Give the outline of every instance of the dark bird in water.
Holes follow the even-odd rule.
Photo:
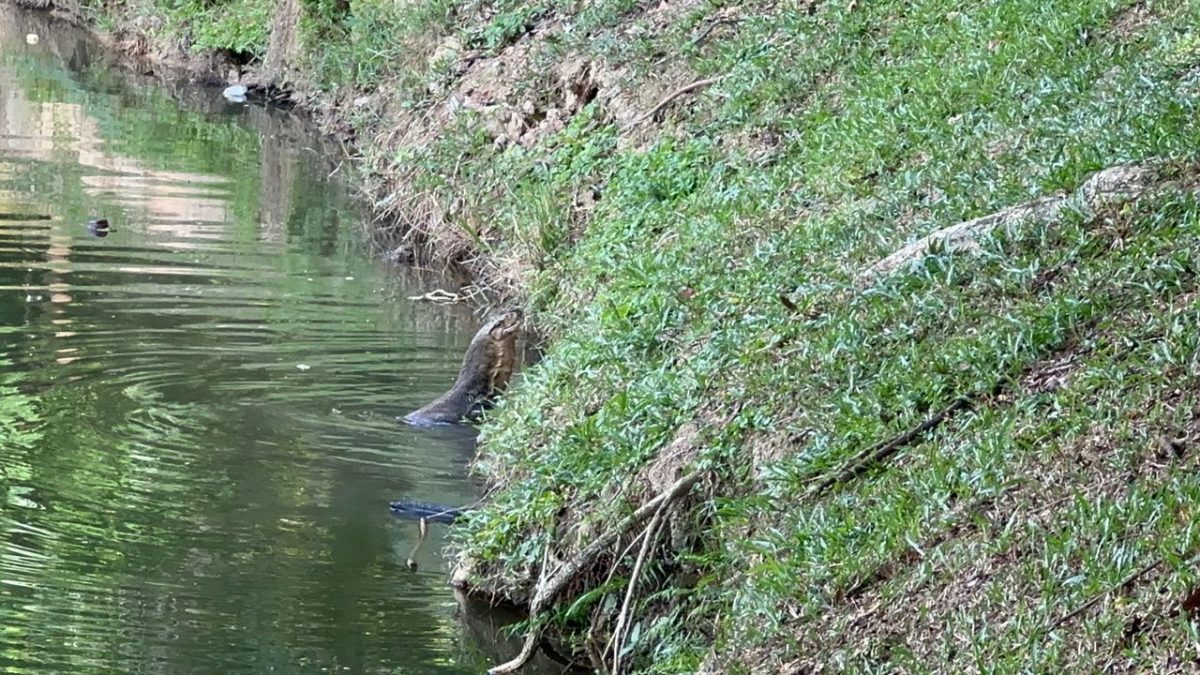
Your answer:
[[[451,523],[463,514],[462,509],[432,503],[408,500],[391,501],[389,505],[393,514],[404,517],[424,520],[430,522]]]
[[[418,538],[406,561],[407,566],[415,572],[418,568],[416,556],[428,535],[428,522],[434,522],[450,524],[463,514],[462,509],[427,502],[407,500],[390,501],[390,508],[393,514],[400,517],[418,520]]]
[[[88,231],[94,236],[99,237],[105,237],[112,231],[109,222],[103,218],[93,219],[88,221],[87,226]]]

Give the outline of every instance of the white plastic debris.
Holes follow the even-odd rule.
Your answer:
[[[246,98],[247,88],[243,85],[231,85],[223,90],[222,95],[228,100],[235,102],[245,102]]]

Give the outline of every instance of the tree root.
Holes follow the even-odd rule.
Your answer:
[[[541,629],[536,622],[543,610],[557,598],[571,580],[593,563],[598,556],[616,542],[630,530],[652,514],[660,515],[670,503],[685,493],[702,477],[703,472],[697,471],[683,476],[661,493],[645,503],[615,526],[601,535],[570,560],[550,574],[544,558],[542,569],[530,607],[530,621],[532,625],[520,653],[509,661],[495,666],[488,671],[489,675],[501,675],[513,672],[522,667],[532,656],[541,639]]]
[[[621,609],[617,617],[617,622],[611,640],[613,658],[612,673],[620,674],[621,655],[629,613],[641,573],[642,569],[659,538],[659,534],[664,523],[663,517],[670,505],[671,500],[665,500],[654,513],[652,519],[645,529],[641,547],[629,580]]]

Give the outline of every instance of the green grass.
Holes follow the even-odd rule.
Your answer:
[[[305,78],[314,89],[375,99],[368,113],[348,111],[365,143],[362,170],[381,193],[417,194],[446,207],[443,226],[460,228],[489,261],[522,269],[522,294],[551,346],[485,425],[477,469],[500,489],[456,534],[496,586],[526,591],[549,545],[563,559],[646,497],[646,468],[689,421],[698,421],[691,463],[712,473],[684,520],[692,526],[680,549],[660,549],[642,584],[632,623],[634,667],[645,672],[778,669],[788,664],[863,671],[1160,669],[1195,649],[1196,628],[1174,611],[1197,577],[1188,560],[1200,550],[1189,516],[1196,499],[1197,311],[1200,204],[1183,192],[995,237],[976,255],[934,253],[913,268],[864,290],[853,285],[859,271],[908,242],[941,227],[1078,185],[1093,171],[1121,162],[1158,159],[1186,181],[1194,179],[1200,126],[1200,4],[1116,0],[882,1],[804,5],[702,3],[673,15],[623,0],[493,4],[428,1],[307,5]],[[414,144],[389,145],[390,131],[427,121],[463,76],[455,64],[467,50],[486,61],[527,49],[527,67],[509,71],[508,106],[530,99],[542,113],[562,98],[553,72],[566,58],[583,57],[630,96],[602,94],[536,143],[497,145],[483,112],[462,111]],[[626,588],[633,553],[590,572],[551,618],[569,644],[580,645],[594,613],[614,615]],[[973,403],[866,473],[824,491],[812,488],[866,449],[910,429],[964,395]],[[667,107],[664,120],[628,130],[618,120],[618,100],[642,113],[680,84],[715,75],[724,79]],[[1162,565],[1054,631],[1046,626],[1160,556]],[[1180,453],[1161,452],[1163,437],[1183,438]],[[206,44],[232,49],[231,32]]]
[[[684,422],[698,415],[724,423],[705,430],[699,461],[715,468],[720,485],[694,515],[702,533],[693,550],[672,554],[701,575],[695,588],[676,588],[660,579],[641,607],[643,669],[686,673],[714,643],[725,666],[751,658],[770,668],[798,659],[857,668],[1042,670],[1093,663],[1100,645],[1119,643],[1127,625],[1108,612],[1080,619],[1087,637],[1031,634],[1155,555],[1191,556],[1197,544],[1178,511],[1196,487],[1186,462],[1166,467],[1170,486],[1083,496],[1102,469],[1075,469],[1063,455],[1089,433],[1103,435],[1105,469],[1132,464],[1166,422],[1157,415],[1120,429],[1176,385],[1183,387],[1196,337],[1194,314],[1145,312],[1194,289],[1196,204],[1190,199],[1144,205],[1118,218],[1128,231],[1118,246],[1101,218],[994,242],[982,258],[935,256],[919,271],[860,294],[848,288],[857,271],[921,233],[1080,183],[1092,171],[1118,162],[1154,157],[1194,161],[1196,92],[1184,85],[1196,60],[1190,45],[1197,7],[1162,12],[1141,35],[1119,38],[1106,32],[1120,3],[1001,3],[980,7],[945,3],[870,3],[849,13],[831,3],[814,13],[744,21],[735,39],[721,42],[690,62],[696,76],[731,73],[685,115],[673,114],[665,138],[644,151],[618,151],[578,166],[591,147],[612,147],[619,131],[593,124],[582,144],[564,133],[548,173],[509,188],[517,196],[556,182],[603,184],[603,197],[580,240],[547,260],[531,291],[532,302],[556,339],[547,357],[505,402],[486,431],[481,469],[507,489],[462,532],[465,547],[515,587],[541,559],[543,542],[610,524],[648,489],[634,479]],[[1004,493],[1019,514],[1050,487],[1081,497],[1053,509],[1054,530],[1030,532],[1020,548],[1003,522],[940,543],[934,552],[964,568],[980,551],[1019,559],[1012,574],[967,595],[992,597],[977,610],[940,607],[934,595],[924,623],[909,619],[907,634],[843,638],[856,605],[841,596],[889,562],[896,571],[866,592],[900,605],[914,586],[944,584],[947,571],[906,555],[946,530],[966,505]],[[959,396],[997,389],[897,459],[829,494],[809,495],[811,480],[835,470],[868,446],[912,427]],[[1075,375],[1092,381],[1048,396],[1021,388],[1021,376],[1085,344],[1090,361]],[[1127,647],[1119,658],[1150,668],[1191,639],[1182,622]],[[1179,327],[1114,363],[1139,311]],[[1134,397],[1092,369],[1136,373],[1143,389]],[[749,449],[761,437],[784,447],[780,461],[755,462]],[[780,140],[764,148],[716,142],[767,134]],[[1178,593],[1193,574],[1178,563],[1165,578]],[[1062,472],[1062,484],[1039,486],[1040,461]],[[799,318],[775,298],[781,293],[813,315]],[[1047,270],[1063,270],[1052,285],[1034,283]],[[564,506],[583,523],[562,522]]]

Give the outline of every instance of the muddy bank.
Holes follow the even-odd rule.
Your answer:
[[[341,3],[313,6],[294,0],[268,5],[249,1],[190,8],[151,4],[134,8],[116,4],[82,5],[72,0],[3,0],[17,5],[48,10],[69,21],[90,26],[109,49],[141,73],[175,70],[212,85],[244,85],[255,96],[300,109],[340,144],[375,215],[372,228],[379,245],[393,259],[450,267],[469,281],[503,298],[526,294],[533,276],[552,268],[555,257],[581,239],[600,207],[609,177],[592,158],[581,163],[570,180],[545,180],[545,168],[561,163],[564,149],[599,159],[619,148],[637,148],[658,138],[662,120],[704,93],[718,79],[701,79],[674,59],[638,57],[632,65],[624,55],[596,48],[632,29],[661,31],[665,40],[694,8],[691,2],[672,2],[626,14],[590,17],[584,30],[564,11],[535,11],[523,6],[455,6],[444,11],[418,3],[393,6]],[[593,141],[592,132],[605,127],[621,129],[618,140]],[[721,34],[723,23],[701,37]]]
[[[231,80],[235,83],[240,80],[242,70],[233,55],[226,53],[190,54],[179,43],[166,40],[155,41],[149,37],[148,31],[156,26],[145,18],[117,19],[111,32],[99,29],[93,20],[95,14],[78,3],[67,0],[5,0],[1,4],[8,4],[19,8],[48,12],[54,19],[89,30],[94,39],[112,58],[116,64],[145,76],[177,77],[182,75],[202,84],[219,85]]]

